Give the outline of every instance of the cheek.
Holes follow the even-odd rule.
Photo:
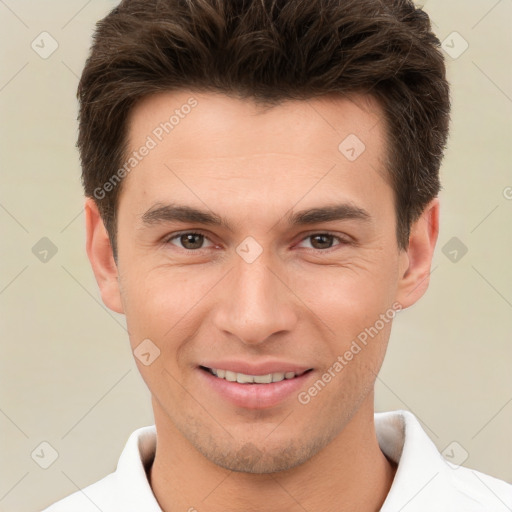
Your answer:
[[[140,278],[132,274],[125,281],[123,287],[126,299],[126,319],[133,356],[143,379],[153,395],[159,400],[177,402],[182,394],[182,389],[179,383],[182,379],[181,370],[177,367],[182,349],[193,332],[193,305],[200,301],[198,295],[201,291],[196,288],[196,283],[182,276],[176,276],[177,272],[165,272],[153,270],[140,271]]]
[[[348,264],[342,267],[321,267],[303,274],[300,278],[294,280],[294,291],[328,330],[332,339],[333,335],[342,344],[356,336],[364,329],[373,325],[391,306],[394,300],[396,288],[396,284],[392,263],[386,269],[381,265],[369,263],[365,265]]]
[[[179,338],[181,333],[185,338],[190,328],[189,324],[193,316],[195,306],[201,302],[215,283],[216,279],[210,279],[208,273],[185,269],[160,267],[160,268],[141,270],[137,276],[133,272],[123,285],[123,290],[125,297],[125,312],[132,345],[137,344],[141,338],[153,338],[162,351],[170,349],[169,342]]]

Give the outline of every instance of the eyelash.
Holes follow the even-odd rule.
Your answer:
[[[336,249],[336,247],[344,245],[348,245],[352,243],[352,242],[337,235],[331,232],[327,231],[317,231],[309,234],[302,238],[300,242],[318,235],[324,235],[331,236],[338,240],[338,244],[332,247],[325,249],[320,249],[308,248],[309,251],[313,251],[319,253],[326,253]],[[166,238],[163,243],[166,245],[171,243],[172,240],[177,239],[184,235],[198,235],[203,237],[211,242],[206,234],[200,231],[184,231],[182,232],[176,233],[171,236]],[[183,247],[179,247],[187,252],[194,253],[200,253],[208,248],[191,249],[187,249]]]

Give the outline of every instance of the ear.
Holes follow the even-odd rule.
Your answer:
[[[113,253],[109,238],[95,201],[91,198],[87,198],[85,204],[86,234],[86,250],[97,282],[100,289],[102,299],[105,305],[110,309],[118,313],[123,313],[121,295],[118,280],[118,271],[117,266],[113,257]]]
[[[400,274],[399,278],[397,294],[397,301],[401,304],[404,309],[410,306],[419,300],[424,294],[428,287],[430,279],[430,272],[433,255],[439,232],[439,199],[435,197],[426,207],[420,217],[411,227],[408,247],[401,256]]]

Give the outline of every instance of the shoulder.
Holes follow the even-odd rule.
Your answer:
[[[381,450],[398,465],[393,483],[381,511],[386,512],[395,512],[403,509],[413,512],[451,512],[455,511],[474,512],[504,512],[512,510],[512,485],[502,480],[469,468],[453,464],[444,458],[422,427],[417,418],[409,411],[393,411],[384,413],[375,413],[376,432]]]
[[[119,510],[126,512],[146,512],[161,511],[152,492],[147,476],[147,469],[152,463],[156,448],[156,430],[154,425],[137,429],[130,435],[120,456],[116,470],[98,481],[71,494],[43,510],[42,512],[93,512],[115,512]]]
[[[447,465],[451,468],[450,475],[450,482],[460,499],[472,504],[475,511],[503,511],[512,510],[512,485],[504,481],[473,469],[454,465],[448,462]]]
[[[98,512],[98,510],[114,510],[111,500],[114,493],[114,485],[115,473],[111,473],[100,480],[56,502],[41,512]]]

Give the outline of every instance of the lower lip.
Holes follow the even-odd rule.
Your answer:
[[[269,408],[278,405],[292,395],[297,394],[311,376],[314,371],[309,371],[297,377],[290,379],[285,379],[279,382],[264,384],[243,384],[236,382],[231,382],[215,376],[208,371],[197,368],[197,370],[202,377],[212,389],[224,398],[236,406],[248,409],[260,409]]]

